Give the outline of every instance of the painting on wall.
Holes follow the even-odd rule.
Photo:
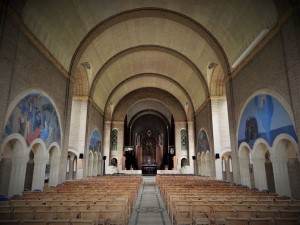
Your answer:
[[[249,144],[250,148],[253,148],[254,143],[258,138],[262,138],[267,141],[271,147],[275,138],[279,135],[283,133],[287,134],[294,138],[297,143],[298,141],[297,136],[294,127],[290,118],[287,112],[281,104],[273,97],[267,94],[262,94],[256,96],[248,103],[243,112],[240,122],[238,134],[238,142],[239,146],[243,141]]]
[[[100,152],[101,150],[101,144],[100,135],[99,131],[95,130],[92,133],[89,144],[89,150],[93,151],[93,152],[97,151],[95,152]]]
[[[5,135],[7,136],[13,133],[18,133],[22,135],[25,139],[28,146],[32,143],[35,139],[40,138],[44,141],[47,148],[54,142],[60,144],[61,134],[59,122],[57,113],[54,107],[49,99],[45,96],[39,93],[32,93],[22,98],[14,108],[6,123],[5,128]]]
[[[206,132],[203,130],[201,130],[198,135],[198,152],[200,152],[204,151],[209,150],[209,144]]]

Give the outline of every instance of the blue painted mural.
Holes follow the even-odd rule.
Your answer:
[[[99,131],[95,130],[92,133],[89,144],[89,150],[94,151],[101,152],[101,144],[100,135]]]
[[[20,100],[13,110],[5,126],[5,137],[13,133],[18,133],[22,135],[25,139],[28,146],[37,138],[41,138],[45,143],[47,148],[54,142],[60,143],[61,135],[58,117],[57,113],[54,107],[49,99],[45,96],[39,93],[31,93]]]
[[[209,144],[206,132],[203,130],[201,130],[198,135],[198,152],[200,152],[204,151],[209,150]]]
[[[281,104],[273,97],[267,94],[262,94],[254,97],[247,105],[244,110],[240,121],[240,125],[238,133],[238,142],[239,146],[242,142],[247,142],[252,149],[254,144],[257,138],[262,138],[267,141],[271,147],[275,138],[280,134],[285,133],[289,135],[294,138],[297,143],[298,141],[297,136],[294,127],[290,118],[288,114]]]

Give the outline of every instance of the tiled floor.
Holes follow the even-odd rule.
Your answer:
[[[129,225],[171,225],[171,223],[164,205],[163,201],[162,201],[158,187],[155,184],[155,176],[143,176],[143,185],[140,190],[138,196],[137,200],[135,204],[134,209],[129,222]]]

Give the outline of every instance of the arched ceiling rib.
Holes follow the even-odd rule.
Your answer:
[[[149,17],[145,10],[141,10],[141,15],[145,15],[145,17],[140,18],[138,13],[137,18],[128,19],[118,23],[108,29],[103,30],[100,34],[92,40],[90,40],[89,46],[86,47],[84,52],[78,62],[83,62],[87,61],[91,63],[95,69],[94,75],[109,58],[121,51],[127,48],[132,48],[141,45],[159,45],[180,52],[191,60],[205,76],[206,74],[206,66],[212,61],[219,63],[224,61],[225,56],[218,56],[218,49],[217,44],[213,45],[208,44],[207,39],[211,42],[214,42],[205,36],[209,35],[202,30],[195,30],[185,25],[172,20],[167,19],[168,17],[159,18],[161,17]],[[74,66],[79,56],[76,55],[74,60]],[[86,43],[90,37],[87,37]],[[85,46],[83,42],[81,46]],[[78,50],[78,54],[80,54],[80,50]],[[174,14],[170,14],[171,17]]]
[[[136,89],[145,88],[156,88],[161,89],[173,96],[179,101],[182,107],[189,106],[186,111],[188,117],[191,119],[193,115],[194,109],[190,97],[182,87],[178,84],[164,76],[156,74],[140,74],[130,78],[117,86],[108,98],[105,107],[105,111],[106,113],[111,103],[117,105],[124,96]],[[96,104],[100,102],[96,94],[94,100]]]
[[[37,38],[69,73],[75,79],[74,94],[83,95],[90,89],[94,101],[101,110],[106,111],[106,105],[113,101],[116,105],[125,96],[136,89],[154,87],[164,90],[178,99],[181,105],[190,117],[202,105],[209,95],[219,95],[224,94],[224,77],[231,72],[231,67],[262,31],[271,29],[277,23],[277,12],[272,0],[228,0],[224,1],[214,0],[191,0],[187,1],[177,0],[169,0],[165,1],[157,0],[116,0],[112,1],[104,0],[62,0],[58,1],[46,0],[27,0],[22,17],[24,23]],[[213,72],[207,73],[207,67],[212,61],[218,65]],[[87,65],[92,69],[82,71],[82,64]]]
[[[175,96],[173,96],[169,93],[161,89],[157,88],[139,88],[141,89],[136,89],[131,92],[128,92],[116,106],[113,116],[113,120],[119,121],[123,121],[127,112],[141,102],[141,99],[144,99],[146,101],[150,99],[159,102],[165,106],[169,110],[173,116],[175,121],[186,121],[186,116],[183,108],[180,103]],[[107,108],[106,114],[109,114],[109,109]],[[110,115],[107,115],[106,118],[109,119]]]
[[[130,123],[130,121],[135,117],[133,116],[138,115],[141,113],[147,113],[147,111],[158,112],[163,115],[163,117],[167,119],[168,123],[171,124],[171,120],[172,114],[165,104],[164,104],[160,101],[156,99],[144,99],[137,102],[128,109],[127,114],[127,122]]]
[[[161,74],[172,80],[181,86],[186,91],[189,96],[195,96],[192,100],[194,108],[199,108],[204,102],[208,96],[208,88],[204,79],[201,73],[194,64],[190,62],[186,57],[175,51],[158,46],[141,46],[124,51],[114,57],[105,64],[98,73],[92,86],[91,95],[94,99],[94,96],[99,96],[97,102],[103,102],[99,106],[101,110],[104,110],[104,103],[108,97],[117,85],[133,76],[135,76],[139,73],[144,74]]]

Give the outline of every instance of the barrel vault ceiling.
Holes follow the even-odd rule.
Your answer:
[[[237,61],[245,51],[258,36],[272,28],[277,23],[277,13],[272,0],[161,0],[61,0],[57,1],[49,0],[27,0],[22,17],[24,23],[32,33],[61,65],[74,80],[74,96],[89,96],[103,113],[111,110],[112,106],[117,106],[121,100],[139,90],[146,89],[144,97],[142,91],[138,91],[138,99],[127,108],[136,113],[131,107],[137,106],[142,110],[152,105],[156,109],[158,105],[162,104],[171,111],[168,101],[163,100],[149,96],[149,90],[175,97],[184,111],[191,116],[212,96],[224,96],[224,79],[233,69]]]

